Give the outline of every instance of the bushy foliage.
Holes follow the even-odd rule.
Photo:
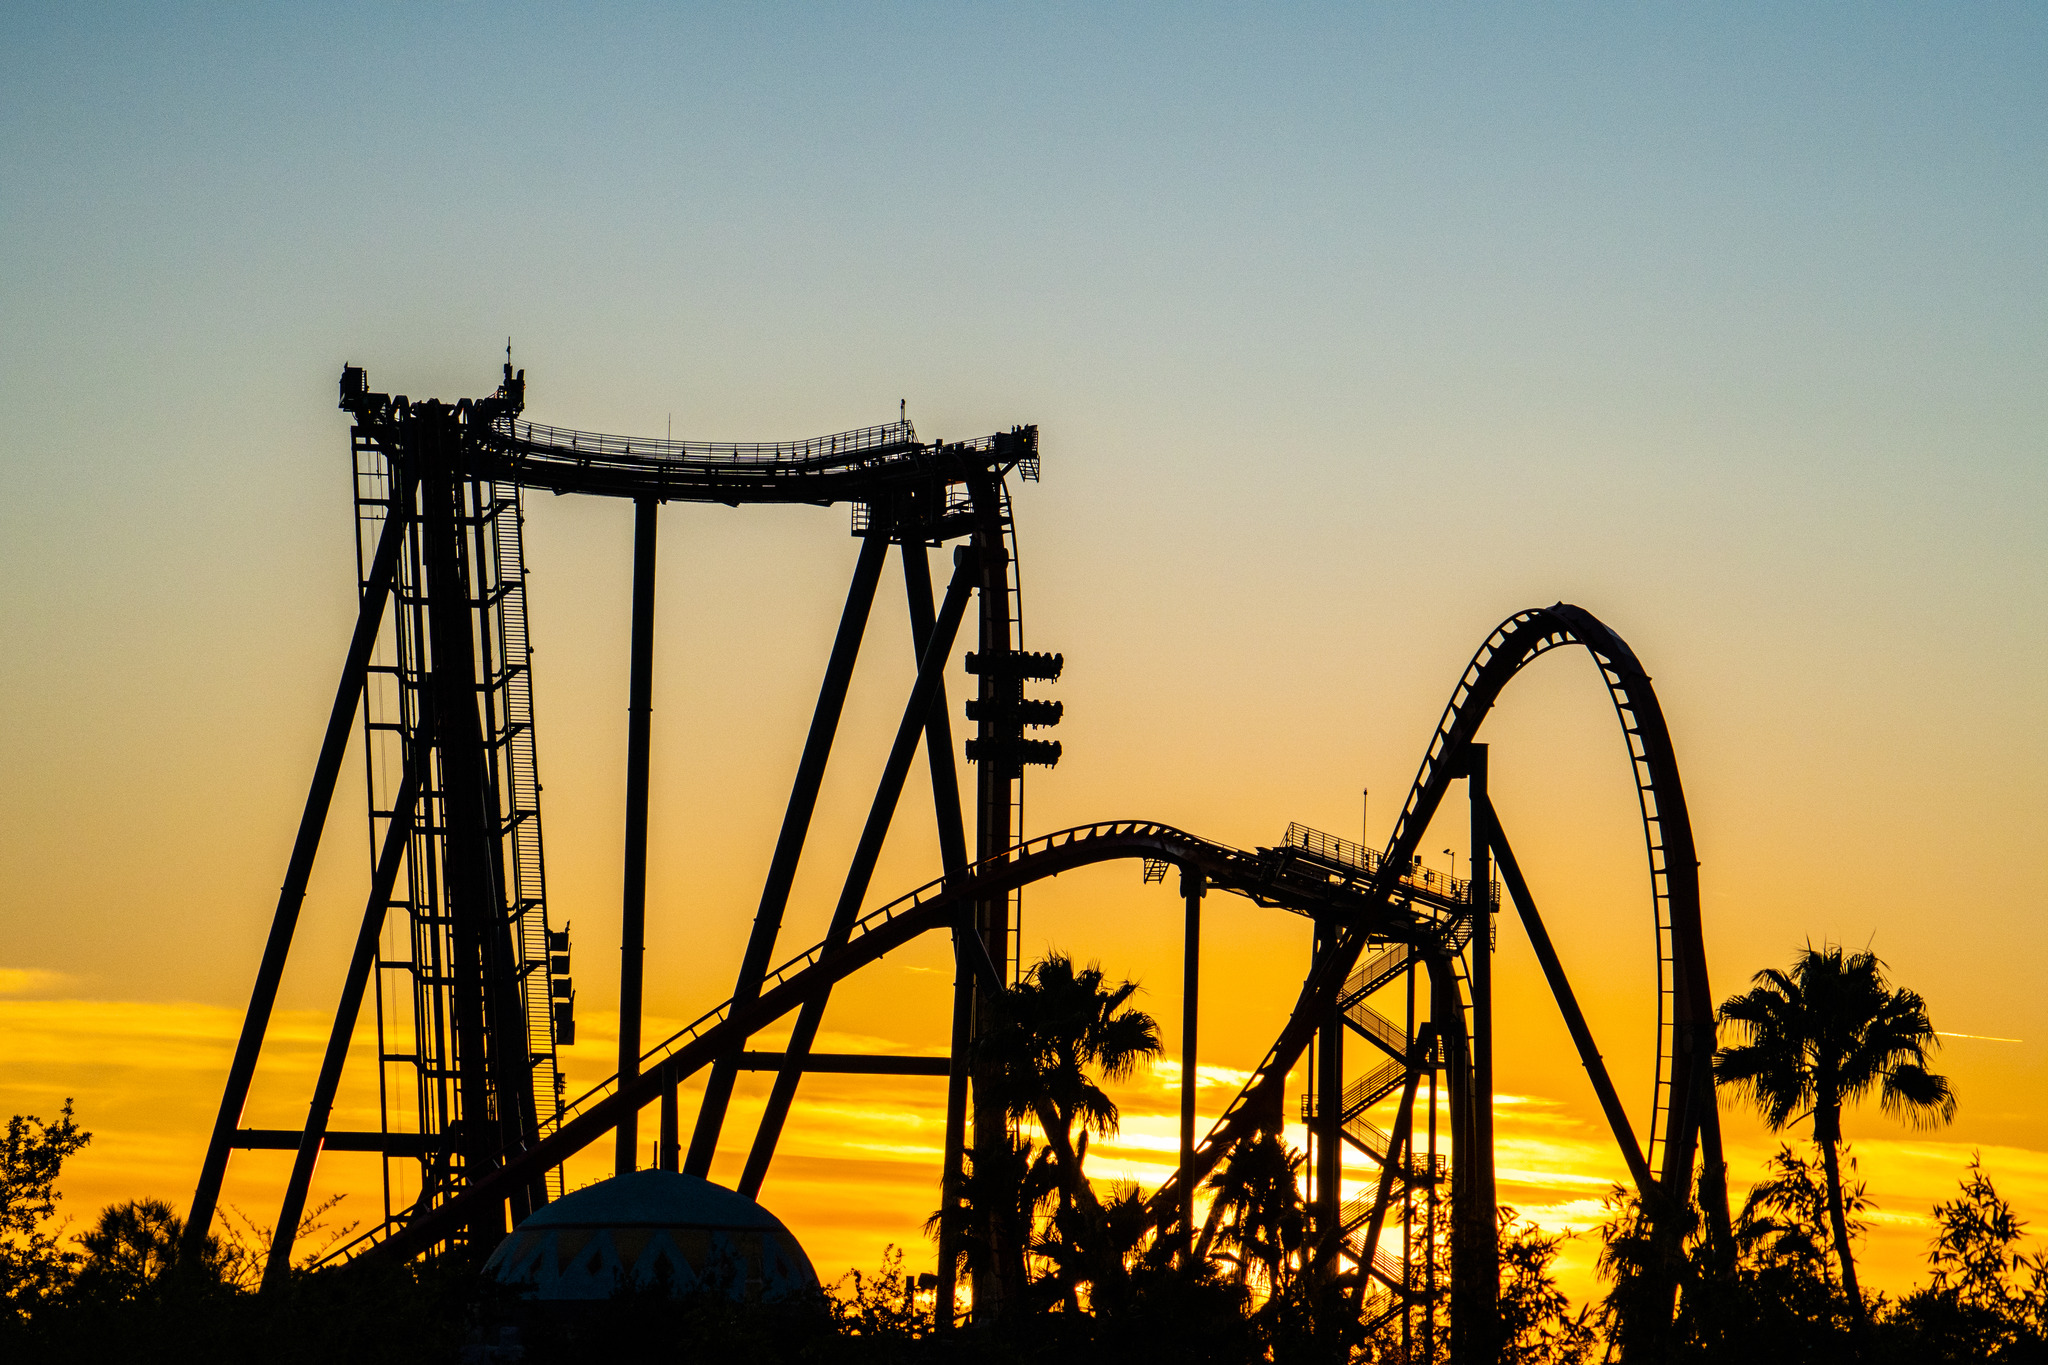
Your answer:
[[[1207,1182],[1213,1199],[1197,1255],[1214,1246],[1216,1258],[1239,1283],[1268,1298],[1291,1294],[1295,1280],[1303,1271],[1309,1236],[1308,1214],[1298,1192],[1304,1157],[1273,1130],[1264,1129],[1247,1138]]]
[[[0,1313],[6,1326],[18,1329],[68,1282],[81,1257],[61,1245],[55,1215],[60,1195],[55,1188],[64,1162],[88,1143],[92,1135],[76,1126],[71,1100],[66,1099],[57,1119],[48,1123],[33,1115],[15,1115],[8,1120],[4,1142],[0,1142]]]
[[[1533,1222],[1520,1219],[1516,1209],[1503,1205],[1498,1211],[1500,1262],[1499,1327],[1502,1365],[1581,1365],[1597,1346],[1597,1333],[1590,1319],[1590,1305],[1574,1310],[1551,1270],[1570,1233],[1549,1234]]]
[[[1884,1321],[1894,1358],[1929,1361],[2048,1360],[2048,1251],[2029,1256],[2017,1249],[2026,1227],[1997,1189],[1974,1154],[1956,1198],[1933,1206],[1937,1231],[1929,1250],[1931,1283],[1905,1296]]]

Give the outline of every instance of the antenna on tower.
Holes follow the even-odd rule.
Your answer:
[[[508,335],[506,349],[506,357],[503,369],[503,386],[501,390],[502,395],[511,404],[511,411],[515,414],[523,409],[524,401],[524,377],[523,370],[515,372],[512,362],[512,338]]]

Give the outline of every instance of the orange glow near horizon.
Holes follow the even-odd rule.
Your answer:
[[[218,1007],[57,999],[0,999],[0,1025],[17,1050],[7,1089],[14,1108],[55,1108],[30,1097],[70,1094],[94,1140],[67,1168],[60,1213],[78,1232],[100,1205],[141,1196],[186,1201],[239,1021],[239,1012]],[[886,1243],[901,1247],[913,1269],[932,1257],[922,1224],[933,1208],[943,1115],[943,1083],[931,1079],[823,1075],[807,1078],[762,1199],[798,1233],[824,1278],[876,1264]],[[1590,1100],[1504,1093],[1496,1098],[1500,1200],[1550,1231],[1571,1233],[1557,1269],[1577,1302],[1599,1292],[1593,1266],[1603,1198],[1624,1172]],[[1871,1288],[1896,1293],[1923,1277],[1932,1201],[1950,1197],[1967,1161],[1980,1152],[2002,1191],[2022,1212],[2048,1209],[2048,1153],[1893,1134],[1868,1117],[1852,1127],[1853,1147],[1877,1205],[1862,1252]],[[1170,1173],[1177,1148],[1179,1065],[1164,1059],[1113,1093],[1123,1112],[1120,1132],[1090,1145],[1090,1174],[1100,1185],[1128,1180],[1149,1191]],[[271,1028],[262,1088],[244,1121],[252,1126],[288,1126],[312,1081],[328,1023],[317,1011],[280,1011]],[[376,1218],[381,1194],[374,1158],[330,1152],[316,1174],[314,1198],[344,1197],[302,1252],[314,1251],[352,1223]],[[268,1226],[291,1160],[287,1152],[241,1152],[235,1156],[222,1217],[238,1227]],[[734,1180],[765,1091],[765,1079],[742,1081],[712,1178]],[[363,1030],[351,1053],[351,1079],[334,1114],[335,1128],[375,1127],[374,1096],[366,1082],[375,1039]],[[1738,1113],[1729,1113],[1731,1180],[1736,1201],[1776,1143]],[[1200,1120],[1212,1121],[1249,1075],[1245,1070],[1204,1066],[1198,1088]],[[570,1189],[611,1174],[611,1145],[605,1139],[578,1154],[566,1168]],[[819,1050],[938,1051],[883,1036],[825,1032]],[[609,1055],[612,1017],[592,1014],[572,1058]],[[1346,1198],[1365,1192],[1370,1171],[1347,1166]],[[398,1207],[410,1197],[406,1163],[394,1163]],[[651,1109],[641,1123],[652,1165]],[[1288,1141],[1305,1145],[1300,1126],[1289,1124]],[[648,1019],[650,1034],[680,1021]],[[686,1125],[697,1086],[683,1095]]]
[[[728,993],[830,617],[836,548],[803,564],[804,608],[772,621],[725,538],[739,529],[713,512],[675,508],[665,518],[688,529],[665,542],[664,664],[659,666],[645,1040],[658,1040]],[[1606,701],[1574,650],[1532,664],[1489,720],[1494,798],[1636,1123],[1650,1087],[1654,1014],[1637,811]],[[88,999],[90,980],[27,966],[0,971],[0,1019],[16,1050],[6,1087],[13,1110],[46,1113],[71,1094],[95,1139],[68,1173],[66,1212],[80,1222],[102,1203],[145,1195],[187,1201],[241,1014],[228,1000],[248,988],[223,973],[207,983],[214,1002]],[[616,1051],[615,1001],[620,716],[587,700],[618,694],[621,620],[578,609],[585,593],[606,588],[617,508],[533,499],[535,557],[563,570],[534,578],[552,919],[572,925],[580,1042],[561,1054],[571,1096],[611,1073]],[[1319,753],[1272,727],[1256,764],[1227,752],[1186,759],[1182,781],[1166,787],[1124,761],[1147,706],[1188,718],[1192,702],[1077,669],[1058,688],[1069,699],[1068,763],[1032,784],[1032,831],[1110,815],[1153,815],[1245,847],[1269,842],[1296,815],[1348,836],[1382,838],[1402,789],[1383,775],[1377,826],[1358,830],[1355,782],[1331,780],[1362,752]],[[944,1088],[936,1079],[807,1076],[763,1194],[827,1276],[875,1263],[890,1242],[915,1266],[931,1261],[922,1223],[934,1207]],[[1559,1269],[1574,1298],[1590,1296],[1602,1197],[1625,1173],[1535,963],[1511,915],[1502,921],[1497,961],[1499,1198],[1548,1229],[1571,1232]],[[1074,871],[1028,892],[1021,937],[1027,961],[1055,947],[1137,981],[1167,1045],[1158,1066],[1113,1091],[1124,1112],[1121,1131],[1090,1146],[1091,1174],[1155,1188],[1171,1167],[1177,1141],[1181,905],[1171,888],[1143,885],[1134,865],[1114,864]],[[1307,921],[1216,893],[1204,909],[1203,1060],[1197,1104],[1204,1125],[1223,1110],[1286,1018],[1309,954]],[[1870,1220],[1867,1283],[1896,1292],[1917,1278],[1930,1226],[1926,1214],[1980,1145],[2001,1188],[2024,1211],[2048,1210],[2048,1153],[2024,1140],[2036,1120],[1916,1139],[1865,1113],[1851,1124],[1879,1212]],[[343,786],[244,1124],[297,1128],[322,1046],[361,871],[359,793]],[[818,937],[909,667],[902,603],[882,593],[777,958]],[[950,996],[950,951],[936,936],[912,943],[837,987],[819,1050],[943,1055]],[[1777,962],[1785,945],[1708,875],[1710,953],[1723,995],[1741,983],[1724,962]],[[920,801],[921,758],[869,898],[873,905],[925,880],[938,859]],[[374,1158],[334,1152],[322,1158],[313,1196],[343,1195],[331,1229],[379,1218],[385,1196]],[[266,1225],[291,1162],[287,1152],[238,1152],[223,1199],[237,1218]],[[332,1127],[376,1128],[374,1038],[366,1009]],[[742,1076],[712,1178],[735,1181],[769,1082]],[[1726,1112],[1736,1198],[1775,1145],[1744,1113]],[[253,961],[263,877],[238,868],[240,895],[226,960]],[[1464,859],[1463,808],[1455,792],[1424,845]],[[567,1163],[572,1188],[611,1173],[611,1143],[601,1140]],[[1692,797],[1706,847],[1722,824],[1711,763]],[[1968,1064],[2011,1061],[1954,1032],[1966,1096],[1980,1093]],[[1414,730],[1435,717],[1426,689],[1405,690]],[[413,1167],[393,1163],[395,1208],[417,1193]],[[1347,1168],[1347,1197],[1363,1190],[1367,1170]],[[1363,751],[1388,773],[1401,771],[1377,746]],[[653,1109],[639,1126],[652,1165]],[[684,1090],[686,1130],[702,1080]],[[776,1046],[787,1022],[756,1043]]]

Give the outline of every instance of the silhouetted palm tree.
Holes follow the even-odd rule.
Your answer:
[[[1108,1236],[1103,1211],[1083,1172],[1087,1136],[1115,1134],[1120,1113],[1096,1079],[1121,1082],[1161,1050],[1157,1024],[1148,1014],[1127,1005],[1137,986],[1129,980],[1111,987],[1098,965],[1077,969],[1069,956],[1052,952],[1004,995],[1004,1015],[991,1040],[1008,1118],[1037,1120],[1051,1152],[1067,1227],[1078,1233],[1093,1279],[1104,1282],[1123,1268]]]
[[[1716,1078],[1753,1101],[1774,1131],[1810,1115],[1827,1182],[1829,1217],[1845,1292],[1856,1323],[1865,1321],[1844,1209],[1838,1153],[1842,1108],[1877,1090],[1882,1111],[1917,1127],[1945,1123],[1953,1117],[1956,1101],[1948,1080],[1926,1069],[1927,1053],[1939,1046],[1922,999],[1915,991],[1891,988],[1876,957],[1868,952],[1848,954],[1838,945],[1808,946],[1787,973],[1770,968],[1755,975],[1753,988],[1726,1001],[1719,1010],[1720,1023],[1734,1026],[1745,1040],[1716,1054]]]
[[[1227,1164],[1208,1180],[1213,1200],[1194,1258],[1205,1261],[1213,1242],[1227,1248],[1220,1258],[1232,1265],[1235,1282],[1244,1286],[1253,1267],[1263,1269],[1268,1294],[1282,1294],[1308,1240],[1307,1212],[1298,1188],[1303,1156],[1272,1129],[1260,1129],[1235,1147]]]
[[[1024,1255],[1030,1244],[1034,1221],[1051,1196],[1055,1182],[1047,1150],[998,1130],[970,1147],[964,1157],[958,1207],[935,1211],[925,1223],[926,1234],[938,1240],[942,1227],[950,1233],[957,1258],[956,1273],[968,1272],[1022,1288],[1026,1281]]]

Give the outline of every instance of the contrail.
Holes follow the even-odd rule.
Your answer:
[[[2020,1043],[2024,1040],[1986,1035],[1977,1035],[1965,1033],[1941,1031],[1935,1031],[1937,1036],[1952,1038],[1963,1038],[2011,1043]]]

